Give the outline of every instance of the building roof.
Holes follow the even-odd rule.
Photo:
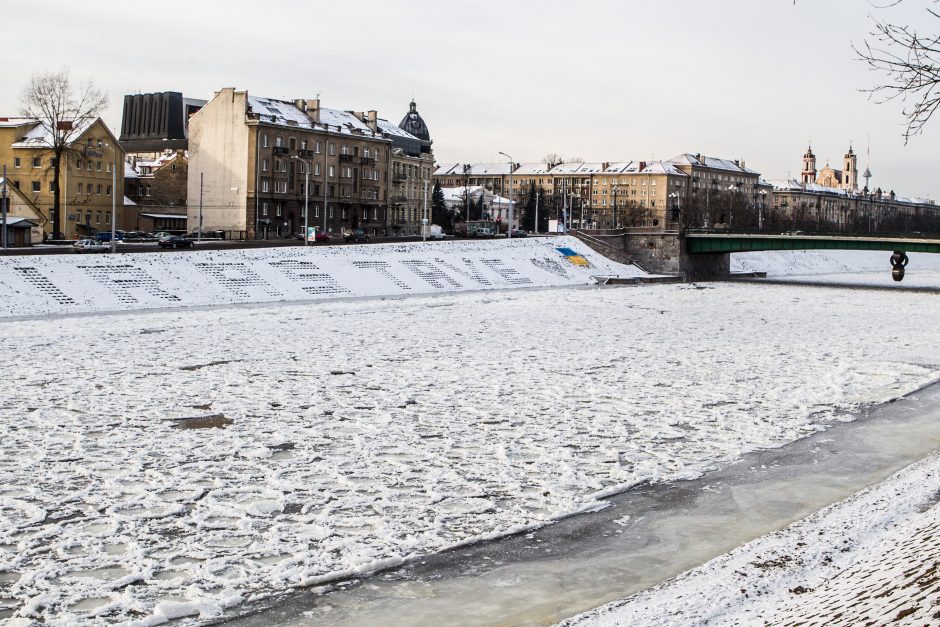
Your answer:
[[[685,153],[668,160],[670,163],[682,165],[689,165],[733,172],[741,174],[759,174],[754,170],[741,166],[740,162],[697,154]]]
[[[423,119],[417,111],[416,104],[413,99],[410,104],[409,112],[404,117],[400,123],[399,127],[413,136],[423,141],[427,142],[431,141],[429,131]]]
[[[542,163],[529,163],[527,164],[521,164],[514,172],[515,175],[544,175],[549,173],[551,169],[550,164]]]
[[[23,117],[24,123],[13,125],[18,126],[33,125],[18,141],[12,144],[12,148],[48,148],[52,146],[53,140],[53,131],[44,124],[38,120],[29,120]],[[100,118],[95,117],[91,118],[86,118],[77,121],[73,121],[73,129],[70,135],[72,142],[85,134],[84,133]]]
[[[250,112],[266,123],[289,127],[309,129],[320,129],[343,134],[372,136],[381,138],[381,134],[375,132],[352,112],[319,107],[319,123],[315,123],[307,113],[291,102],[249,95],[247,99]]]

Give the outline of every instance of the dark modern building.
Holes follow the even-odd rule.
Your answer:
[[[188,146],[188,118],[206,104],[205,100],[185,98],[180,92],[169,92],[128,95],[124,96],[124,103],[120,142],[127,153],[162,153],[167,150],[186,150]]]

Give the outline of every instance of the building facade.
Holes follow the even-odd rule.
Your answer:
[[[389,171],[389,193],[388,228],[392,234],[405,236],[419,234],[426,209],[430,221],[430,209],[433,186],[434,159],[430,134],[426,124],[418,112],[416,103],[412,101],[408,112],[397,126],[385,120],[379,120],[379,128],[392,142]]]
[[[181,149],[167,152],[154,159],[140,159],[135,156],[128,157],[125,163],[125,191],[127,204],[125,212],[126,222],[134,230],[154,232],[162,231],[173,232],[184,232],[187,226],[188,160],[186,152]],[[198,195],[195,199],[198,208]]]
[[[641,161],[545,164],[445,164],[438,167],[433,177],[444,187],[481,186],[493,193],[509,189],[512,170],[511,197],[517,204],[526,202],[533,189],[539,194],[540,204],[554,219],[565,220],[575,228],[596,229],[629,227],[676,228],[683,222],[726,224],[734,221],[734,210],[738,210],[740,220],[745,212],[769,201],[772,189],[757,172],[747,168],[743,161],[733,161],[689,153],[664,161]]]
[[[307,225],[332,234],[361,227],[371,234],[385,233],[387,221],[388,176],[391,142],[379,129],[376,110],[362,114],[323,108],[317,99],[286,101],[251,96],[246,92],[226,87],[190,118],[188,180],[188,198],[198,198],[202,179],[202,229],[225,231],[228,237],[258,238],[289,237],[302,232],[305,223],[304,208],[308,204]],[[188,230],[198,229],[200,219],[193,202],[188,203]]]
[[[126,152],[141,158],[156,159],[167,151],[186,150],[188,146],[188,122],[190,117],[207,103],[203,100],[183,97],[179,91],[143,94],[125,95],[124,101],[120,141]]]
[[[69,147],[60,166],[60,236],[68,240],[112,229],[112,207],[117,217],[116,228],[125,228],[124,203],[124,179],[121,171],[125,154],[117,139],[99,117],[67,123],[69,127]],[[0,118],[0,164],[7,164],[7,178],[47,220],[43,226],[48,236],[53,236],[55,182],[51,132],[37,120],[22,118]]]

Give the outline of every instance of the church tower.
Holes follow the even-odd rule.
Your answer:
[[[850,143],[850,147],[844,158],[844,165],[842,179],[842,188],[846,190],[857,190],[858,181],[857,158]]]
[[[816,167],[816,159],[813,153],[810,145],[803,158],[803,168],[801,174],[801,182],[803,185],[815,183],[817,174]]]

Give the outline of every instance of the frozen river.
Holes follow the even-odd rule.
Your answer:
[[[753,451],[782,445],[848,418],[860,405],[892,399],[940,376],[940,321],[935,294],[923,291],[831,290],[776,285],[711,284],[632,289],[557,289],[40,319],[0,322],[4,345],[0,456],[0,618],[19,617],[61,624],[91,620],[153,624],[177,615],[206,621],[229,609],[294,586],[319,585],[479,540],[535,528],[557,518],[603,505],[602,497],[648,481],[691,479]]]

